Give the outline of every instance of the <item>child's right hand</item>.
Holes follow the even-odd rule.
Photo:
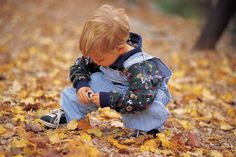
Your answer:
[[[77,92],[77,96],[79,100],[82,104],[89,104],[89,100],[87,96],[87,93],[90,91],[92,91],[92,89],[88,87],[81,87]]]

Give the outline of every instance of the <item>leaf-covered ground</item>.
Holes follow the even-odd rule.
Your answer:
[[[113,2],[113,5],[126,8],[131,20],[131,30],[143,35],[143,43],[145,51],[161,58],[171,67],[174,73],[169,86],[173,96],[173,100],[168,106],[170,113],[170,117],[165,125],[166,129],[155,138],[148,136],[141,136],[137,138],[128,137],[132,130],[123,128],[119,114],[106,108],[90,114],[85,120],[70,122],[67,126],[52,130],[44,129],[37,118],[53,109],[59,107],[60,91],[65,87],[70,85],[68,78],[68,69],[79,55],[78,48],[78,40],[85,18],[96,8],[102,4],[112,1],[92,0],[83,1],[77,0],[62,1],[46,0],[37,1],[23,0],[15,1],[1,1],[0,10],[0,157],[11,156],[19,157],[24,156],[33,157],[37,156],[52,157],[66,156],[70,157],[85,156],[180,156],[187,157],[192,156],[233,157],[236,153],[236,72],[236,50],[229,46],[229,38],[226,34],[220,41],[216,51],[207,52],[195,52],[190,50],[199,34],[199,28],[194,25],[195,21],[187,21],[177,16],[166,16],[153,11],[149,6],[137,3],[133,4],[127,1]]]

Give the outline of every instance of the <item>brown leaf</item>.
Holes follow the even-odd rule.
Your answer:
[[[30,110],[35,111],[39,109],[39,104],[28,104],[24,106],[23,110],[28,111],[32,111]]]
[[[56,150],[51,148],[51,149],[47,150],[46,149],[42,155],[42,157],[62,157]]]
[[[194,132],[190,132],[186,134],[188,135],[187,136],[188,140],[187,140],[186,144],[190,145],[192,147],[199,147],[200,146],[200,142],[197,136]]]
[[[33,143],[38,147],[36,148],[46,149],[47,147],[47,145],[46,144],[50,142],[48,138],[45,136],[41,136],[43,137],[37,136],[39,137],[34,137],[27,139],[31,142]]]
[[[28,125],[27,123],[27,127],[28,129],[33,131],[37,133],[38,132],[44,131],[42,130],[44,129],[43,126],[37,123],[32,123],[31,121]]]

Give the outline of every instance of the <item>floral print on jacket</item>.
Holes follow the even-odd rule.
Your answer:
[[[122,94],[115,92],[109,92],[109,107],[123,114],[126,113],[132,113],[138,111],[142,111],[148,108],[152,104],[157,93],[157,89],[159,88],[163,78],[158,70],[157,63],[157,58],[153,58],[148,60],[134,64],[126,69],[124,68],[120,70],[127,76],[127,82],[129,83],[129,87],[126,93]],[[73,83],[73,87],[78,88],[77,83],[82,81],[89,82],[91,74],[95,72],[100,71],[99,66],[94,63],[90,58],[80,57],[76,62],[70,69],[70,79]]]

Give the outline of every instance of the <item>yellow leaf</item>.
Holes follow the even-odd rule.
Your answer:
[[[186,153],[182,153],[181,156],[182,157],[192,157],[187,151]]]
[[[7,52],[9,48],[8,49],[8,45],[2,45],[1,43],[0,48],[0,53],[6,53]]]
[[[221,99],[222,99],[227,102],[231,102],[233,100],[233,96],[232,93],[226,93],[222,95],[221,94]]]
[[[199,156],[203,156],[204,150],[205,149],[200,148],[198,149],[194,152],[194,155]]]
[[[56,91],[51,91],[49,92],[48,92],[44,95],[48,98],[52,98],[57,96],[58,94],[58,92]]]
[[[12,157],[24,157],[20,154],[16,155]]]
[[[49,113],[51,111],[49,109],[45,110],[40,109],[38,110],[37,110],[35,114],[37,118],[38,118]]]
[[[7,131],[1,124],[0,127],[0,135],[5,133]]]
[[[22,99],[26,98],[27,94],[28,94],[26,90],[21,90],[18,95],[20,99]]]
[[[71,140],[67,143],[69,144],[66,146],[69,151],[69,153],[65,156],[70,157],[86,157],[84,156],[93,157],[99,157],[100,155],[100,153],[98,149],[85,143],[86,142],[75,140]]]
[[[92,129],[88,129],[87,132],[87,133],[92,134],[93,134],[98,137],[101,137],[102,135],[102,131],[98,128],[90,128]]]
[[[17,130],[17,134],[21,137],[24,138],[26,138],[26,139],[30,137],[31,135],[29,132],[25,131],[25,130],[22,126],[18,126]]]
[[[220,125],[220,129],[225,130],[232,130],[233,128],[234,127],[224,122],[221,122]]]
[[[39,50],[35,47],[31,46],[29,49],[29,51],[32,55],[33,54]]]
[[[106,108],[98,110],[101,112],[100,117],[105,118],[109,118],[107,119],[112,118],[110,119],[115,118],[116,118],[120,119],[121,117],[122,116],[118,113],[114,111],[109,108]]]
[[[233,131],[233,132],[236,137],[236,130]]]
[[[215,97],[210,90],[209,90],[205,88],[204,87],[202,93],[205,98],[209,100],[214,100],[215,98]]]
[[[173,75],[173,78],[181,78],[185,76],[185,71],[176,70]]]
[[[29,140],[23,139],[19,140],[15,140],[11,142],[11,146],[13,147],[20,148],[26,147],[29,142],[27,141]]]
[[[24,115],[17,114],[13,119],[15,121],[21,120],[19,121],[23,122],[25,122],[29,121],[25,119]]]
[[[0,157],[5,157],[5,155],[4,151],[0,151]]]
[[[174,153],[170,150],[166,149],[162,150],[159,150],[160,153],[165,155],[166,156],[171,156],[172,155],[173,157]]]
[[[157,152],[158,149],[157,148],[158,146],[154,139],[150,139],[152,140],[145,141],[144,143],[140,148],[141,151],[150,151],[154,153]]]
[[[13,112],[17,114],[21,114],[24,113],[24,112],[21,106],[15,106],[13,110]]]
[[[30,97],[26,97],[28,98],[22,99],[20,101],[21,103],[30,104],[35,104],[35,102],[34,98]]]
[[[51,130],[46,133],[49,139],[52,144],[59,143],[61,142],[61,138],[59,133],[58,130],[53,130],[51,131]]]
[[[213,157],[223,157],[223,154],[220,152],[216,150],[213,150],[210,152],[210,156]]]
[[[41,90],[37,90],[36,92],[32,92],[30,95],[33,97],[38,98],[43,96],[44,94],[45,93]]]
[[[133,138],[131,139],[125,139],[124,142],[126,144],[132,144],[136,142]]]
[[[186,113],[187,111],[188,110],[181,108],[176,109],[172,110],[172,112],[178,115],[182,115]]]
[[[188,121],[184,120],[178,120],[179,124],[180,122],[181,124],[184,128],[188,130],[192,130],[194,128],[193,124]]]
[[[91,141],[92,140],[91,136],[83,131],[78,132],[80,133],[80,138],[87,141]]]
[[[129,150],[128,149],[130,148],[128,146],[120,144],[120,143],[111,136],[107,136],[109,137],[107,138],[110,143],[119,149]]]
[[[176,148],[176,145],[175,144],[170,142],[167,138],[165,134],[161,133],[160,133],[158,134],[157,135],[158,139],[161,141],[163,147],[170,148]]]
[[[48,46],[52,44],[53,42],[51,38],[43,37],[42,38],[41,37],[39,41],[40,43],[40,44],[44,45],[48,45]]]
[[[77,129],[78,124],[77,120],[73,119],[75,120],[70,121],[67,125],[68,130],[73,130]]]
[[[61,81],[57,79],[56,78],[53,82],[53,85],[57,85],[57,86],[61,85]]]
[[[216,119],[221,121],[225,120],[225,119],[224,115],[223,117],[221,113],[216,111],[215,113],[214,111],[212,116]]]

